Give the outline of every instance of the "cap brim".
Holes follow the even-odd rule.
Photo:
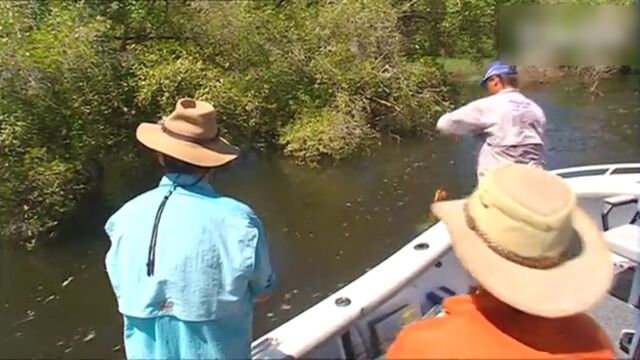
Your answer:
[[[588,310],[606,295],[612,283],[613,277],[613,267],[608,249],[602,233],[585,212],[579,208],[575,211],[573,222],[575,233],[581,243],[581,252],[562,264],[550,269],[535,269],[523,266],[502,257],[490,249],[480,237],[466,225],[464,210],[465,199],[433,203],[432,212],[445,223],[450,234],[454,251],[462,264],[477,281],[488,291],[502,301],[529,314],[552,318],[567,316]]]
[[[136,130],[136,137],[142,144],[151,149],[194,165],[205,167],[215,167],[223,165],[237,158],[240,150],[221,137],[216,141],[203,145],[177,139],[170,136],[163,132],[160,125],[153,123],[141,123]]]

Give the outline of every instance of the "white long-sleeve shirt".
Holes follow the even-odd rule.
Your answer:
[[[516,89],[509,88],[492,95],[474,101],[456,110],[441,116],[437,123],[437,129],[444,134],[455,135],[476,135],[482,142],[478,158],[478,175],[507,163],[524,163],[544,167],[544,131],[546,120],[543,110],[535,103],[523,95]]]

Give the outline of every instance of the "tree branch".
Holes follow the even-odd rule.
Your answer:
[[[115,37],[115,39],[120,40],[124,42],[130,42],[139,43],[157,40],[184,40],[195,41],[194,37],[182,36],[158,35],[153,35],[143,34],[141,35],[119,36]]]
[[[398,112],[402,111],[401,110],[398,106],[390,102],[374,97],[367,97],[368,100],[370,100],[374,101],[391,108],[397,111]]]

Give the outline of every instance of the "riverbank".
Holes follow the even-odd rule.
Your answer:
[[[475,60],[460,58],[439,58],[437,61],[442,64],[445,70],[451,78],[458,83],[479,83],[488,66],[494,59],[485,59]],[[559,81],[571,73],[558,67],[545,67],[523,66],[518,68],[520,84],[522,88],[555,82]]]
[[[636,76],[640,74],[640,68],[628,66],[587,66],[579,67],[559,66],[551,67],[529,66],[518,66],[520,86],[523,89],[539,86],[545,84],[556,83],[566,78],[573,78],[582,81],[585,89],[593,95],[602,95],[602,93],[598,88],[600,81],[613,77],[621,75],[626,76]],[[494,59],[484,59],[474,60],[462,58],[438,58],[437,62],[442,65],[448,76],[455,82],[460,84],[471,83],[479,83],[488,66]]]
[[[475,60],[460,58],[438,58],[437,61],[442,65],[444,69],[451,78],[453,80],[458,83],[464,83],[479,82],[481,79],[488,66],[493,59],[487,59]]]

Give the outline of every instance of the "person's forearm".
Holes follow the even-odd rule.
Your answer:
[[[455,137],[463,135],[470,135],[475,133],[480,129],[480,124],[474,119],[464,118],[459,114],[451,113],[447,113],[442,116],[437,122],[436,129],[441,133],[445,135],[450,135]]]
[[[471,135],[482,131],[485,127],[482,120],[482,106],[480,102],[476,101],[453,111],[446,113],[439,118],[436,125],[436,129],[441,133],[447,135]]]

